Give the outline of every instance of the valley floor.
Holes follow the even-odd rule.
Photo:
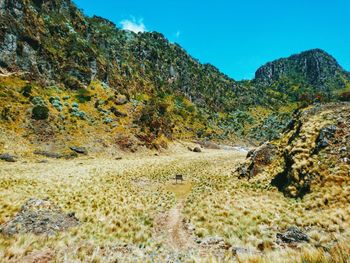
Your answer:
[[[73,160],[50,160],[46,162],[32,161],[0,164],[0,225],[4,225],[16,215],[26,201],[31,198],[49,200],[58,205],[67,213],[73,212],[80,221],[79,225],[56,235],[37,235],[25,233],[8,236],[0,234],[0,257],[2,262],[115,262],[116,260],[138,262],[189,262],[206,261],[211,262],[231,260],[261,262],[322,262],[331,261],[344,262],[349,255],[349,247],[341,245],[350,239],[349,228],[350,209],[346,203],[344,207],[330,207],[325,210],[318,209],[316,204],[322,197],[322,193],[315,193],[301,200],[288,199],[274,189],[239,179],[232,175],[235,165],[243,161],[246,153],[233,150],[205,150],[201,153],[194,153],[180,148],[175,151],[158,155],[129,155],[120,160],[88,156]],[[276,234],[294,225],[304,229],[311,238],[310,243],[290,247],[276,243]],[[183,174],[185,182],[175,184],[175,174]]]

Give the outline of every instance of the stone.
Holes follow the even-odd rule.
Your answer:
[[[107,118],[104,118],[103,122],[106,124],[112,123],[113,121],[113,119],[109,117],[105,117]]]
[[[209,246],[224,243],[224,239],[222,237],[214,236],[210,236],[205,238],[204,238],[201,243],[203,245]]]
[[[236,256],[249,255],[251,255],[260,254],[256,251],[254,251],[250,249],[241,247],[232,247],[231,250],[232,254]]]
[[[343,147],[341,147],[339,151],[342,152],[347,152],[348,150],[349,149],[345,146]]]
[[[124,95],[118,94],[115,99],[114,102],[116,105],[123,105],[127,103],[128,101],[127,97]]]
[[[321,150],[329,145],[329,140],[333,138],[337,129],[338,128],[334,125],[330,125],[323,128],[322,128],[316,141],[316,146],[313,152],[313,154],[316,154]]]
[[[118,110],[114,107],[111,107],[110,110],[116,117],[126,117],[127,115],[127,114]]]
[[[217,144],[213,142],[206,140],[207,141],[199,142],[198,142],[203,148],[208,149],[217,149],[215,150],[221,149],[220,145]]]
[[[86,155],[88,153],[86,148],[85,147],[81,147],[71,146],[70,149],[75,152],[79,154],[84,154]]]
[[[79,225],[79,220],[75,216],[73,212],[66,214],[56,205],[47,199],[42,200],[40,199],[31,198],[23,205],[18,213],[11,220],[4,224],[0,226],[0,233],[10,236],[21,233],[31,233],[39,235],[44,234],[49,236],[54,235],[59,232],[65,231],[72,227],[75,227]]]
[[[266,142],[257,148],[248,152],[246,162],[239,167],[237,171],[238,172],[240,177],[242,178],[244,177],[251,178],[263,171],[264,167],[270,164],[275,159],[277,152],[277,146],[269,142]]]
[[[8,162],[15,162],[17,161],[17,157],[9,154],[7,153],[3,154],[0,155],[0,160],[2,160]]]
[[[199,147],[195,147],[193,150],[193,152],[200,153],[202,152],[201,148]]]
[[[275,241],[278,243],[294,243],[309,242],[310,239],[308,235],[304,233],[298,228],[293,226],[294,227],[290,227],[283,233],[277,233],[276,236],[277,240]]]

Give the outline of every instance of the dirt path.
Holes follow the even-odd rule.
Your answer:
[[[195,247],[194,237],[186,228],[183,220],[184,218],[182,214],[183,202],[177,204],[174,208],[171,209],[165,217],[164,227],[163,231],[166,232],[166,244],[171,248],[175,250],[188,250]]]
[[[179,251],[190,250],[196,247],[196,245],[193,233],[189,230],[187,228],[184,221],[184,217],[182,212],[186,198],[191,191],[193,184],[190,182],[186,182],[181,184],[172,184],[167,187],[169,191],[173,192],[175,194],[177,201],[176,205],[166,213],[161,214],[157,216],[156,220],[155,239],[162,239],[167,248],[172,250]]]

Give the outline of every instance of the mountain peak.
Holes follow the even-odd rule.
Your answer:
[[[342,76],[347,76],[345,71],[331,55],[321,49],[312,49],[291,56],[287,58],[283,58],[270,62],[259,68],[256,72],[254,81],[261,86],[269,86],[275,82],[286,78],[294,82],[301,84],[310,85],[320,89],[330,88],[330,85],[334,83],[340,84],[339,88],[343,87],[341,79]]]

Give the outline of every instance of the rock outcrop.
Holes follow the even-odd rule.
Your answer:
[[[289,227],[285,232],[276,234],[277,242],[278,243],[288,243],[288,244],[292,243],[296,243],[307,242],[310,240],[309,236],[299,229],[300,228],[294,227]]]
[[[0,227],[0,233],[7,235],[12,235],[20,233],[29,233],[40,234],[53,235],[59,232],[67,230],[72,227],[79,225],[79,220],[76,218],[74,213],[65,214],[60,208],[48,200],[33,199],[29,199],[22,207],[18,214],[11,220]]]
[[[349,181],[350,161],[349,153],[350,145],[350,103],[335,103],[326,105],[317,105],[298,111],[295,115],[287,130],[281,138],[262,146],[248,154],[246,162],[237,169],[237,174],[242,178],[252,178],[269,182],[289,197],[302,197],[311,191],[313,187],[320,186],[326,181],[331,181],[333,177],[337,181],[344,183]]]
[[[254,81],[259,85],[267,87],[279,82],[279,81],[288,80],[292,82],[309,86],[317,92],[322,92],[335,87],[340,90],[344,88],[347,83],[345,82],[343,78],[349,78],[349,74],[344,70],[340,66],[334,58],[324,51],[320,49],[315,49],[307,51],[289,57],[270,62],[258,69],[256,72]]]
[[[269,142],[268,142],[255,149],[248,152],[247,157],[247,159],[245,163],[239,167],[238,172],[241,178],[243,177],[250,178],[254,177],[255,176],[259,173],[263,171],[264,167],[270,164],[274,159],[276,155],[277,149],[277,147],[273,144]]]

